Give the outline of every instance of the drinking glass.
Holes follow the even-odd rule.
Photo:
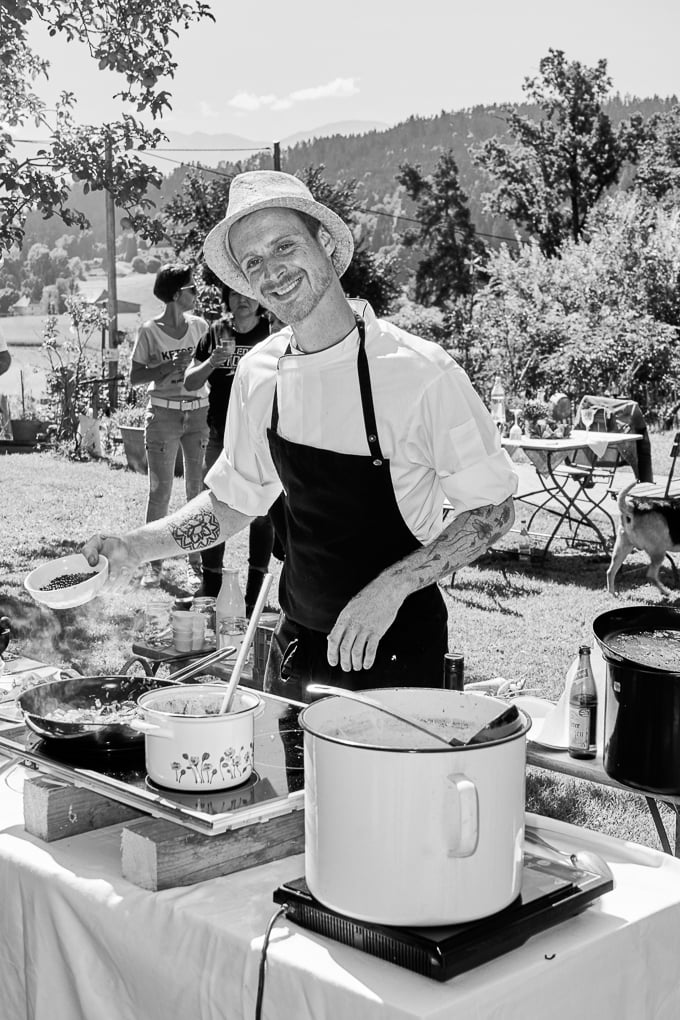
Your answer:
[[[222,322],[218,327],[217,332],[217,340],[220,348],[231,356],[235,353],[235,338],[231,330],[226,323]]]
[[[591,427],[594,422],[596,413],[596,408],[590,408],[586,407],[581,409],[581,418],[586,428],[586,431],[589,431]]]
[[[522,429],[519,423],[519,416],[521,412],[521,408],[510,409],[514,417],[514,422],[509,431],[509,439],[522,439]]]

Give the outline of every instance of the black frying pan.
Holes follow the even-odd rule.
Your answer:
[[[45,739],[63,742],[68,741],[69,745],[88,751],[136,750],[144,745],[144,734],[138,732],[125,723],[115,722],[68,722],[49,718],[54,709],[91,709],[109,703],[136,700],[142,693],[173,685],[168,681],[147,676],[116,675],[112,676],[81,677],[45,682],[24,692],[16,698],[28,727]]]

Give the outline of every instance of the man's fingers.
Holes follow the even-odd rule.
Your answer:
[[[357,630],[348,627],[338,635],[334,629],[328,639],[328,661],[331,666],[339,665],[344,672],[354,670],[369,669],[374,663],[380,636],[362,629]]]
[[[81,551],[87,560],[90,566],[97,566],[102,549],[103,541],[102,536],[98,535],[94,535],[86,542]]]

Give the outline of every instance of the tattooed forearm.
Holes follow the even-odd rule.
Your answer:
[[[170,516],[147,524],[131,533],[137,558],[140,562],[182,555],[183,553],[205,549],[227,540],[250,523],[253,519],[217,500],[211,492],[205,491]]]
[[[206,549],[220,542],[220,523],[211,508],[194,510],[168,520],[168,525],[171,536],[181,549],[187,551],[194,551]]]
[[[463,513],[444,529],[440,535],[429,545],[407,557],[392,568],[395,580],[402,579],[413,592],[430,584],[472,562],[485,552],[504,534],[510,529],[514,520],[514,509],[512,497],[497,506],[487,506]]]

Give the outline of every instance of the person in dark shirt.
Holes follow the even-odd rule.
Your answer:
[[[269,321],[257,301],[224,286],[222,290],[223,316],[212,324],[208,332],[197,344],[192,360],[185,374],[184,386],[189,390],[198,389],[207,381],[209,385],[208,423],[210,431],[204,459],[204,474],[208,471],[222,452],[228,404],[236,367],[242,356],[270,333]],[[246,611],[250,616],[258,595],[264,575],[268,568],[274,542],[274,530],[268,515],[254,519],[249,530],[249,545],[248,576],[245,595]],[[219,593],[224,550],[224,543],[201,552],[202,568],[202,583],[197,594],[215,597]],[[229,341],[233,341],[233,353],[229,348]]]

